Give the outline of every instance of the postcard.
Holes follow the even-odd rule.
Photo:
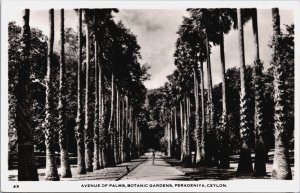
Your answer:
[[[295,65],[299,62],[299,2],[295,1],[94,1],[65,1],[3,1],[1,8],[1,191],[6,192],[299,192],[299,66]]]

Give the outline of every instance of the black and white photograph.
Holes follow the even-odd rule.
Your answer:
[[[101,192],[106,191],[121,192],[138,191],[142,192],[165,191],[197,192],[264,191],[299,191],[299,80],[295,63],[299,62],[298,38],[296,34],[299,2],[282,2],[272,3],[254,2],[236,3],[228,1],[211,3],[198,1],[186,3],[182,1],[150,2],[146,3],[130,1],[97,1],[85,3],[79,1],[45,2],[44,6],[36,2],[14,1],[2,5],[1,36],[1,191]]]

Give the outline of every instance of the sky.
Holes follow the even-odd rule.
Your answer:
[[[148,89],[157,88],[164,85],[167,80],[167,76],[173,72],[176,68],[174,61],[173,55],[175,51],[175,43],[178,37],[177,32],[183,20],[183,16],[189,16],[185,10],[175,9],[142,9],[120,9],[118,14],[114,14],[115,21],[122,21],[126,27],[130,29],[137,37],[137,41],[141,47],[141,53],[142,57],[141,64],[147,64],[151,66],[149,73],[152,78],[144,83]],[[258,24],[260,52],[260,57],[264,64],[265,70],[269,67],[272,51],[268,46],[272,35],[272,18],[270,9],[258,9]],[[237,30],[231,30],[224,38],[226,69],[239,65],[238,35]],[[255,50],[252,29],[252,23],[248,22],[244,27],[245,58],[246,64],[253,64]],[[33,10],[30,14],[30,26],[39,28],[43,31],[45,35],[49,35],[48,10]],[[219,46],[213,46],[211,52],[212,78],[213,84],[221,83],[221,73],[220,50]],[[72,27],[77,32],[78,16],[71,10],[65,10],[65,27]],[[283,29],[285,24],[291,25],[294,19],[292,10],[280,10],[281,28]],[[9,17],[9,21],[16,21],[18,25],[22,25],[22,11],[13,11]],[[60,26],[59,27],[60,15],[59,9],[55,11],[55,34],[59,34]],[[59,35],[55,35],[55,45],[54,49],[58,49]]]

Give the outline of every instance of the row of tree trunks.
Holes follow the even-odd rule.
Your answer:
[[[196,163],[199,163],[201,159],[200,152],[204,153],[203,154],[203,160],[205,159],[209,163],[216,160],[216,155],[217,151],[213,148],[208,148],[208,146],[211,147],[211,144],[206,144],[206,148],[204,149],[205,141],[214,141],[215,136],[214,125],[214,117],[213,113],[214,111],[212,103],[212,86],[211,71],[210,54],[210,50],[209,39],[207,31],[207,26],[205,32],[206,37],[205,42],[206,42],[207,60],[207,69],[208,89],[207,96],[208,96],[206,113],[203,111],[206,115],[207,121],[207,125],[205,125],[205,120],[203,119],[202,131],[201,134],[203,135],[202,139],[198,137],[199,119],[198,114],[199,108],[198,93],[197,89],[199,88],[195,86],[197,83],[195,78],[197,77],[194,70],[194,83],[195,104],[195,108],[196,113],[195,120],[196,152]],[[220,168],[229,168],[229,158],[228,160],[229,152],[228,146],[229,138],[229,132],[227,126],[227,112],[226,91],[225,68],[224,39],[222,15],[219,16],[220,22],[220,56],[221,60],[222,80],[222,98],[223,108],[222,113],[221,136],[220,163]],[[241,104],[242,108],[241,113],[241,120],[245,120],[245,116],[247,116],[247,103],[246,99],[245,83],[243,75],[244,68],[242,66],[241,75],[241,79],[242,89]],[[259,60],[259,48],[258,44],[257,21],[257,14],[255,8],[252,16],[253,26],[253,30],[255,37],[255,43],[257,51],[257,56],[255,60]],[[248,141],[249,135],[250,130],[244,127],[248,127],[247,120],[241,123],[243,129],[241,129],[241,134],[244,141]],[[241,21],[241,10],[238,10],[238,15],[240,20],[239,27],[240,36],[239,36],[242,41],[240,41],[240,47],[243,48],[243,24]],[[260,141],[260,150],[264,148],[262,142],[261,135],[262,131],[258,132],[255,133],[261,133],[257,137],[256,141]],[[202,140],[203,151],[199,150],[199,138]],[[241,65],[244,65],[243,59],[244,57],[244,52],[242,49],[241,54],[242,52],[243,56],[241,56]],[[241,156],[243,161],[242,162],[247,163],[244,159],[245,156]],[[244,153],[245,143],[244,142],[242,148]],[[184,120],[182,120],[182,125],[184,128]],[[258,118],[256,122],[262,122]],[[204,99],[202,103],[204,106]],[[208,131],[204,131],[206,128]],[[264,164],[261,165],[264,167]]]
[[[186,147],[186,144],[183,144],[183,140],[180,144],[178,144],[178,140],[179,140],[181,135],[186,135],[188,134],[184,133],[183,127],[179,126],[178,128],[177,123],[178,125],[177,109],[175,105],[175,107],[170,109],[169,116],[168,116],[166,121],[167,121],[165,129],[165,137],[167,144],[167,156],[181,159],[182,154],[181,156],[179,153],[180,152],[182,153],[181,149],[183,145],[184,146]],[[139,132],[138,138],[137,138],[140,143],[137,144],[141,144],[141,132],[139,129],[138,134]],[[180,115],[180,121],[182,117]],[[181,128],[181,130],[178,129]]]
[[[201,160],[205,160],[205,151],[204,146],[208,136],[210,140],[214,137],[213,124],[213,115],[212,96],[210,53],[210,49],[207,31],[206,32],[207,67],[208,91],[208,99],[206,112],[207,120],[207,129],[209,129],[206,135],[205,131],[206,127],[204,117],[202,117],[201,128],[199,121],[200,120],[199,113],[199,87],[195,85],[200,84],[201,94],[203,97],[204,93],[204,85],[202,88],[199,80],[197,74],[198,71],[202,80],[203,76],[203,72],[202,62],[199,71],[193,68],[194,80],[195,110],[195,127],[196,149],[196,163],[199,164]],[[254,175],[262,176],[266,174],[265,163],[265,155],[264,144],[262,136],[263,132],[262,123],[262,110],[261,106],[262,100],[262,84],[260,79],[262,71],[262,65],[259,59],[259,51],[257,19],[257,9],[252,9],[252,22],[255,45],[256,51],[254,63],[254,70],[253,74],[256,94],[255,103],[255,149],[256,155]],[[250,156],[249,142],[250,136],[250,130],[247,118],[248,114],[246,86],[244,75],[245,65],[244,59],[243,24],[241,20],[242,16],[241,10],[239,8],[238,13],[239,40],[241,53],[240,57],[241,69],[241,132],[242,140],[241,153],[238,171],[239,174],[248,174],[253,171]],[[220,163],[220,168],[229,168],[229,132],[227,126],[227,113],[226,90],[225,67],[224,40],[224,35],[222,29],[222,17],[220,16],[221,29],[220,38],[220,52],[222,76],[222,122],[221,126]],[[183,102],[180,102],[180,112],[181,132],[182,136],[181,150],[181,161],[186,153],[187,140],[185,127],[188,125],[188,119],[186,119],[186,113],[190,110],[184,111],[188,102],[185,95]],[[210,162],[215,158],[216,152],[212,149],[206,149],[208,155],[206,161]],[[205,114],[204,107],[204,97],[201,101],[203,111],[200,113]]]
[[[94,123],[90,125],[90,93],[92,93],[90,85],[91,70],[90,65],[90,23],[89,13],[86,9],[84,13],[86,24],[86,53],[85,68],[83,68],[82,49],[82,18],[83,10],[79,9],[79,20],[78,41],[79,45],[78,62],[78,75],[77,73],[78,86],[77,95],[78,93],[77,103],[78,107],[76,121],[77,124],[75,129],[78,148],[78,173],[83,174],[97,170],[103,167],[113,166],[138,155],[137,150],[140,140],[140,130],[138,129],[137,120],[133,112],[133,108],[130,104],[127,95],[122,97],[116,84],[116,79],[113,72],[111,76],[111,94],[110,111],[108,111],[106,104],[108,101],[103,94],[103,80],[102,69],[98,59],[98,46],[97,37],[94,35],[94,66],[95,72],[94,76],[95,80],[94,105],[95,112],[94,117]],[[50,111],[53,107],[52,95],[53,87],[52,83],[53,76],[51,67],[53,58],[54,26],[54,10],[50,8],[49,13],[50,30],[47,68],[46,87],[46,113],[45,126],[46,130],[45,134],[46,140],[46,165],[47,169],[46,180],[59,180],[54,152],[54,132],[52,124],[53,118]],[[64,10],[61,10],[61,46],[59,92],[59,103],[58,107],[59,113],[59,139],[61,150],[61,164],[62,172],[61,177],[72,177],[68,154],[68,138],[65,123],[65,75],[64,42]],[[128,147],[124,147],[129,136],[131,137]],[[105,121],[108,117],[108,127],[105,126]],[[85,82],[84,97],[83,96],[83,82]],[[85,69],[85,76],[83,76],[82,69]],[[96,17],[92,20],[96,22]],[[82,102],[84,100],[84,109]]]
[[[141,140],[141,131],[138,125],[138,118],[137,118],[130,100],[121,90],[116,83],[116,79],[112,73],[111,81],[112,85],[111,90],[111,99],[110,104],[108,97],[103,94],[104,82],[103,73],[98,56],[99,50],[99,40],[94,33],[94,45],[91,45],[91,20],[95,25],[94,32],[98,30],[96,26],[97,18],[94,9],[94,17],[90,18],[91,14],[91,10],[84,10],[84,17],[86,30],[86,52],[85,67],[83,64],[83,38],[82,29],[83,17],[82,19],[83,10],[78,8],[78,44],[77,89],[77,106],[78,104],[76,119],[75,136],[77,143],[77,156],[78,174],[85,174],[101,168],[105,166],[113,166],[117,163],[121,163],[139,155],[139,151]],[[45,104],[45,120],[43,124],[45,131],[46,161],[46,171],[45,180],[57,181],[61,178],[70,178],[72,175],[69,158],[68,141],[68,132],[66,126],[66,109],[67,103],[66,98],[67,94],[66,81],[65,46],[65,14],[62,8],[60,12],[60,63],[58,75],[54,74],[54,54],[53,50],[54,44],[54,9],[49,9],[49,31],[47,62],[47,70],[45,80],[46,95]],[[23,15],[22,47],[20,69],[18,76],[18,82],[16,86],[16,127],[18,138],[18,180],[23,181],[33,181],[38,180],[38,175],[37,168],[35,164],[33,135],[34,129],[32,125],[30,106],[31,97],[30,94],[30,47],[31,35],[29,23],[29,19],[30,13],[29,9],[25,9]],[[55,114],[54,109],[58,110],[58,135],[60,150],[60,161],[61,173],[59,177],[56,160],[55,149],[55,140],[56,136],[55,125]],[[90,66],[91,58],[91,47],[94,46],[94,88],[91,86],[92,66]],[[55,106],[54,86],[56,76],[59,77],[58,102],[57,108]],[[107,108],[108,104],[111,105],[111,110]],[[92,117],[91,108],[95,111]],[[95,106],[91,106],[91,100],[95,100],[92,103]],[[93,93],[94,98],[90,95]]]

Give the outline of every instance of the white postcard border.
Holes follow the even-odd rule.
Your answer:
[[[299,96],[300,81],[299,56],[299,40],[300,34],[299,30],[300,8],[300,3],[296,1],[202,1],[128,1],[125,0],[121,1],[3,1],[1,7],[1,191],[6,192],[138,192],[163,192],[256,192],[299,192],[299,129],[300,123],[299,119],[300,95]],[[17,8],[43,9],[56,8],[74,9],[79,7],[84,8],[105,8],[140,9],[180,9],[194,7],[251,7],[256,7],[262,9],[267,8],[278,7],[284,9],[290,9],[294,10],[295,37],[295,168],[295,174],[293,180],[286,181],[284,180],[263,180],[243,179],[223,181],[214,181],[206,180],[189,182],[189,181],[121,181],[116,182],[108,181],[70,181],[50,182],[46,181],[30,182],[8,181],[8,101],[8,35],[8,19],[5,15]],[[182,188],[178,187],[170,188],[153,187],[145,188],[123,188],[101,187],[105,184],[149,184],[174,184],[226,184],[227,187],[219,188],[201,188]],[[81,187],[83,184],[100,184],[100,187]],[[12,187],[19,185],[18,189]]]

